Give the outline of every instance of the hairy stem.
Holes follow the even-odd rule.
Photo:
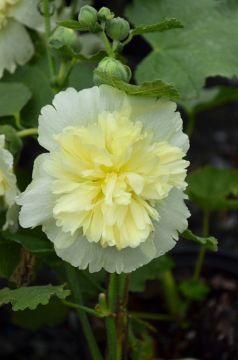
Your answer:
[[[87,316],[85,312],[85,308],[84,310],[80,309],[77,309],[77,311],[82,328],[83,331],[88,344],[88,347],[91,353],[92,359],[95,360],[103,360],[103,358],[98,347],[97,343],[95,338]],[[70,287],[71,288],[74,299],[79,306],[83,306],[83,300],[77,274],[77,269],[76,269],[71,266],[67,264],[66,265],[66,271]]]
[[[112,316],[107,318],[106,319],[107,342],[108,358],[110,360],[116,360],[117,344],[117,337],[116,326],[115,317]],[[108,305],[108,309],[110,312],[115,314],[116,310],[117,302],[117,275],[114,273],[110,275],[108,288],[107,301]]]
[[[105,47],[106,53],[107,51],[108,56],[114,58],[115,56],[114,52],[108,39],[104,31],[102,31],[99,33],[98,34],[103,42],[103,43]]]
[[[163,273],[161,277],[161,281],[164,297],[168,311],[169,311],[170,315],[177,317],[181,317],[183,308],[183,303],[181,299],[177,290],[177,284],[176,284],[174,276],[171,270],[168,270]]]
[[[36,128],[29,128],[31,129],[26,129],[18,131],[17,134],[18,137],[21,138],[29,136],[37,135],[38,133],[38,129]]]
[[[198,280],[200,276],[201,272],[205,257],[206,251],[205,247],[203,246],[201,246],[196,260],[195,265],[193,277],[194,280]],[[203,216],[203,236],[206,237],[209,235],[209,230],[210,212],[208,211],[204,211]]]
[[[49,39],[51,35],[50,15],[49,2],[49,0],[44,0],[44,4],[43,2],[44,8],[44,20],[45,34],[47,43],[46,48],[47,52],[48,62],[51,80],[53,80],[55,75],[55,67],[54,60],[50,52],[49,45],[48,46]]]

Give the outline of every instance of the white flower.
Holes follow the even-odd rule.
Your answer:
[[[18,208],[15,202],[17,193],[16,178],[13,172],[13,156],[8,150],[4,149],[5,139],[4,135],[0,135],[0,203],[0,207],[7,208],[6,222],[4,226],[4,230],[9,229],[14,232],[17,228],[18,220],[17,222]]]
[[[39,12],[37,7],[38,5],[38,0],[0,0],[0,79],[3,75],[4,70],[7,70],[12,73],[15,71],[17,65],[23,65],[30,60],[34,52],[32,41],[24,26],[26,26],[37,30],[42,24],[42,17]]]
[[[78,92],[71,88],[56,95],[53,101],[53,106],[49,105],[43,108],[39,120],[39,143],[50,152],[39,156],[35,162],[32,182],[17,201],[22,207],[20,214],[20,224],[24,227],[34,227],[41,224],[45,233],[54,244],[56,252],[60,257],[81,269],[89,267],[89,271],[94,272],[104,268],[110,272],[130,272],[173,248],[180,232],[186,228],[189,213],[184,203],[185,176],[188,162],[183,159],[189,145],[187,136],[182,132],[182,121],[174,103],[163,99],[159,100],[130,96],[109,86],[103,85]]]

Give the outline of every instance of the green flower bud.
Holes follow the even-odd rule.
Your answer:
[[[91,6],[87,5],[84,5],[80,10],[80,12],[78,18],[79,22],[85,25],[86,26],[90,27],[96,24],[97,20],[97,13],[96,9]]]
[[[96,69],[96,72],[94,76],[94,80],[96,84],[100,84],[104,82],[102,80],[100,77],[100,73],[107,78],[113,78],[121,80],[125,82],[129,82],[131,76],[131,72],[129,67],[124,65],[119,61],[113,58],[107,57],[105,57],[98,65]],[[98,75],[97,73],[98,70]]]
[[[110,9],[106,7],[102,7],[98,12],[98,19],[101,21],[111,20],[114,16],[114,13],[110,11]]]
[[[130,27],[129,23],[125,19],[118,17],[116,17],[106,22],[106,31],[107,35],[113,40],[116,40],[121,41],[125,39],[129,35]]]
[[[56,29],[50,38],[50,44],[58,46],[56,45],[58,44],[62,46],[67,46],[71,48],[79,50],[79,39],[75,31],[71,29],[60,26],[56,28]]]

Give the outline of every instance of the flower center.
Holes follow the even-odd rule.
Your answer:
[[[90,242],[99,242],[103,247],[114,246],[119,250],[128,247],[136,247],[142,242],[146,240],[154,228],[153,221],[159,221],[159,214],[156,208],[156,203],[166,198],[173,187],[184,188],[187,162],[181,159],[184,155],[180,149],[172,146],[165,142],[152,142],[153,136],[144,130],[141,122],[131,122],[127,115],[117,112],[112,113],[104,112],[98,116],[98,121],[86,127],[68,127],[56,137],[58,145],[58,150],[51,153],[50,159],[46,165],[46,170],[54,179],[52,186],[52,191],[55,197],[55,203],[53,214],[57,224],[64,231],[74,235],[80,232],[84,234]]]
[[[0,0],[0,30],[7,24],[7,20],[9,11],[13,5],[14,5],[20,0]]]

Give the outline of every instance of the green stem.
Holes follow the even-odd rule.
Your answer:
[[[206,250],[205,246],[201,246],[196,260],[195,265],[194,271],[193,278],[195,281],[199,280],[199,279],[204,261],[206,252]],[[203,236],[206,237],[209,235],[209,228],[210,216],[210,212],[208,211],[204,211],[203,216]]]
[[[84,278],[84,279],[98,290],[103,293],[105,292],[105,289],[99,284],[90,277],[86,272],[82,271],[80,272],[80,276]]]
[[[179,296],[177,289],[177,287],[172,271],[168,270],[163,273],[161,277],[161,282],[163,290],[164,296],[165,301],[169,312],[172,316],[180,317],[182,312],[183,307],[182,305],[182,301]]]
[[[107,51],[108,56],[114,58],[115,56],[114,52],[108,39],[104,31],[102,31],[99,33],[98,34],[103,42],[103,43],[105,47],[106,53]]]
[[[20,138],[26,137],[28,136],[37,135],[38,133],[38,129],[36,128],[32,128],[23,130],[17,132],[17,136]]]
[[[165,314],[153,313],[135,312],[130,312],[130,315],[134,318],[139,318],[151,320],[168,321],[173,321],[174,319],[171,315]]]
[[[132,313],[130,314],[129,314],[128,318],[133,321],[138,323],[139,324],[143,325],[149,330],[152,332],[157,333],[157,329],[152,325],[148,322],[143,320],[142,319],[135,316],[134,317]]]
[[[111,360],[116,360],[117,358],[117,334],[116,329],[115,318],[113,317],[107,317],[106,320],[107,339],[108,353],[108,359]],[[108,304],[108,309],[111,313],[115,313],[116,309],[117,301],[117,282],[118,284],[117,274],[113,273],[114,274],[111,274],[109,279],[108,294],[107,298]]]
[[[131,275],[122,273],[118,277],[119,284],[118,285],[118,296],[117,319],[117,360],[121,360],[124,354],[125,359],[127,354],[128,334],[128,312],[127,308],[129,291],[129,284],[130,276]]]
[[[14,114],[15,124],[18,129],[24,129],[24,128],[21,124],[21,117],[19,112]]]
[[[130,33],[126,40],[122,43],[123,47],[126,46],[130,41],[131,43],[131,39],[132,40],[134,36],[132,32],[130,32]]]
[[[77,311],[82,328],[88,344],[89,350],[91,352],[92,358],[94,360],[103,360],[103,358],[98,347],[97,343],[92,330],[86,314],[85,313],[85,308],[84,310],[80,309],[77,309]],[[80,285],[78,279],[77,273],[77,269],[76,269],[71,266],[67,264],[66,265],[66,271],[70,287],[72,291],[73,296],[75,300],[78,305],[83,306],[83,302]]]
[[[71,308],[78,309],[82,310],[91,315],[94,316],[101,318],[100,314],[96,311],[88,307],[71,302],[65,300],[61,300],[62,303],[67,306]]]
[[[188,113],[188,122],[186,132],[189,138],[191,138],[192,135],[194,130],[195,124],[195,113],[191,111],[189,112]]]
[[[44,8],[44,20],[45,32],[47,43],[46,49],[47,51],[48,62],[51,79],[52,80],[54,79],[55,73],[55,66],[53,58],[50,52],[49,45],[48,46],[50,36],[51,36],[50,16],[49,4],[49,0],[44,0],[44,4],[43,2]]]

